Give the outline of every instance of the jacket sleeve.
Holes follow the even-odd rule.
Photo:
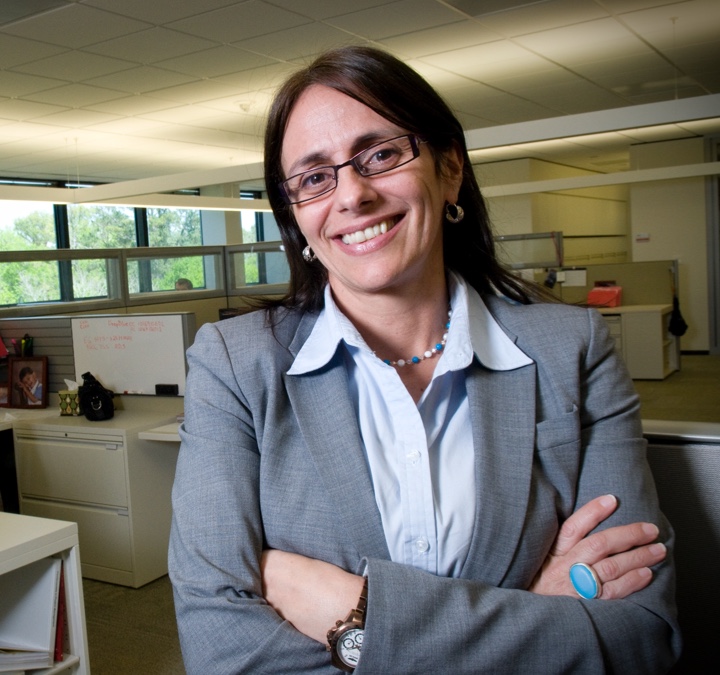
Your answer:
[[[239,673],[334,673],[328,654],[321,645],[300,633],[281,619],[262,597],[259,562],[263,546],[263,525],[260,504],[259,470],[260,458],[253,417],[243,391],[244,387],[261,386],[261,382],[245,381],[242,388],[222,336],[215,326],[207,325],[200,329],[188,354],[190,366],[185,397],[185,419],[181,432],[181,445],[173,491],[173,515],[169,554],[169,569],[174,591],[176,613],[184,664],[189,675],[229,675]]]
[[[368,560],[369,596],[365,641],[357,675],[381,672],[406,673],[665,673],[679,656],[680,640],[674,609],[673,532],[659,509],[655,488],[645,457],[637,398],[625,368],[615,353],[604,322],[597,312],[572,310],[570,319],[587,323],[579,356],[567,349],[559,322],[551,321],[546,337],[520,345],[538,363],[538,387],[546,390],[544,399],[560,407],[578,406],[581,440],[576,472],[571,485],[557,489],[556,508],[561,514],[567,501],[567,515],[597,495],[611,493],[619,498],[620,507],[600,528],[643,520],[656,523],[660,529],[659,539],[668,545],[668,559],[654,569],[654,579],[647,588],[623,600],[583,600],[578,598],[538,596],[526,590],[530,577],[519,583],[510,574],[498,588],[475,580],[438,578],[412,568],[377,559]],[[537,565],[541,564],[547,550],[537,550]],[[548,370],[542,363],[566,364]]]

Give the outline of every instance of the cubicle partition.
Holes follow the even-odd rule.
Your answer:
[[[677,260],[662,260],[658,261],[589,265],[581,267],[566,267],[559,270],[564,273],[565,281],[558,284],[556,290],[564,302],[579,304],[587,302],[588,293],[596,284],[609,282],[622,287],[622,305],[657,305],[672,304],[673,289],[678,287]]]
[[[720,576],[717,571],[720,560],[720,448],[720,424],[646,420],[642,424],[648,443],[648,458],[656,483],[662,508],[675,530],[676,537],[675,558],[677,570],[677,598],[679,618],[684,638],[684,650],[680,661],[672,671],[673,675],[718,672],[720,668],[720,654],[717,644],[719,627],[718,610],[720,606]]]

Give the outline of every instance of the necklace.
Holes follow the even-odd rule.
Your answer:
[[[445,325],[445,331],[440,342],[437,343],[432,347],[426,351],[420,356],[413,356],[407,360],[403,359],[398,359],[396,362],[389,359],[382,359],[384,363],[398,368],[419,363],[426,359],[432,358],[438,354],[443,350],[447,340],[452,312],[452,308],[448,308],[448,320]]]

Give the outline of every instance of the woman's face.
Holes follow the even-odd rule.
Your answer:
[[[447,170],[438,175],[430,148],[421,142],[419,158],[386,173],[362,178],[351,165],[340,169],[336,190],[292,207],[297,222],[308,243],[327,270],[334,294],[341,300],[373,293],[422,288],[424,283],[434,281],[443,274],[442,229],[444,203],[456,201],[461,181],[462,163],[459,154],[446,158]],[[333,89],[314,84],[302,94],[289,117],[282,149],[282,167],[286,176],[322,166],[341,164],[370,145],[407,133],[363,104]],[[366,231],[365,240],[358,242],[356,232]],[[374,234],[380,227],[387,232]]]

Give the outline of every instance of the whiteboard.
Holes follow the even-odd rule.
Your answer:
[[[72,338],[77,384],[82,385],[82,373],[90,372],[107,388],[117,393],[155,395],[155,384],[177,384],[179,395],[184,395],[187,370],[185,352],[194,337],[194,313],[185,313],[167,314],[89,315],[71,318]]]

